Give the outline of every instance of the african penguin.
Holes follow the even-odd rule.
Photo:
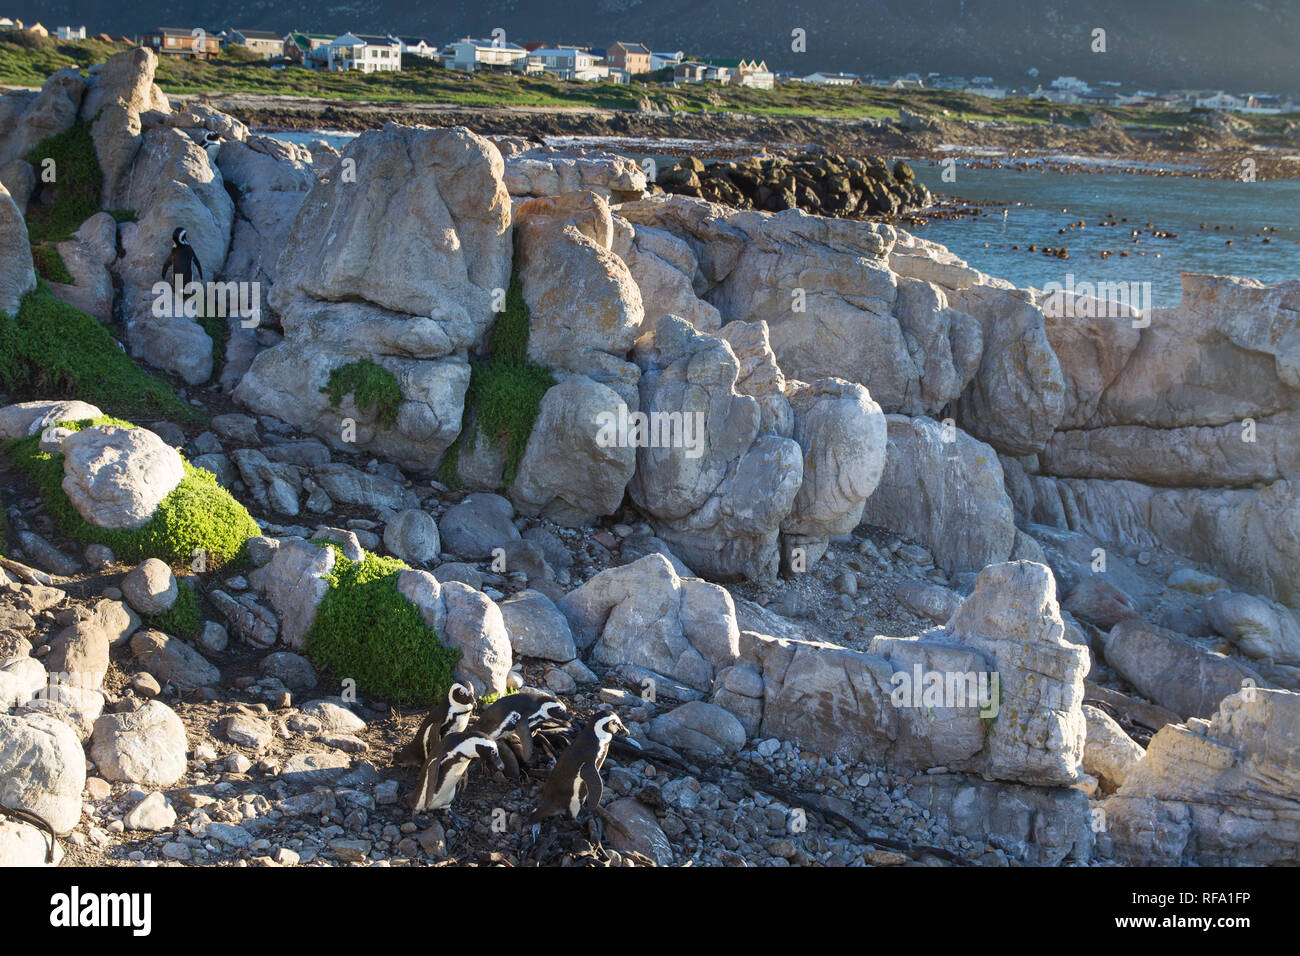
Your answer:
[[[174,278],[183,288],[193,280],[195,269],[201,279],[203,273],[203,269],[195,251],[188,241],[186,228],[178,227],[173,231],[173,246],[161,270],[161,276],[165,279],[170,266]]]
[[[225,140],[220,134],[212,131],[207,131],[203,137],[202,147],[207,155],[213,168],[217,167],[217,157],[222,145]]]
[[[394,763],[403,766],[418,766],[427,761],[437,750],[441,738],[453,733],[465,731],[475,703],[475,696],[471,689],[460,683],[453,683],[449,689],[446,697],[431,709],[417,731],[413,740],[394,754]]]
[[[451,804],[472,761],[481,758],[491,760],[499,766],[500,760],[496,742],[475,730],[471,729],[458,733],[451,734],[442,740],[439,749],[426,763],[421,772],[419,785],[414,795],[412,807],[416,811],[441,809]]]
[[[541,822],[552,817],[567,815],[576,820],[584,803],[594,813],[598,811],[603,790],[600,772],[616,733],[629,733],[616,713],[602,713],[595,716],[558,758],[554,768],[543,789],[529,822],[534,825],[534,833]]]
[[[518,715],[513,731],[520,745],[522,759],[526,762],[531,762],[533,753],[532,742],[533,733],[544,726],[568,725],[569,715],[563,704],[549,694],[532,691],[522,691],[501,698],[484,708],[474,725],[476,729],[496,740],[506,732],[504,724],[511,713]]]

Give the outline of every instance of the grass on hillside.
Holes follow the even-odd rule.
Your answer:
[[[443,698],[452,681],[452,672],[462,652],[442,645],[435,630],[423,621],[418,608],[397,591],[397,578],[407,566],[399,560],[366,552],[360,563],[348,560],[336,545],[321,542],[335,551],[336,565],[328,578],[329,588],[306,635],[303,649],[315,665],[339,680],[354,679],[359,689],[388,701],[429,704]]]
[[[1152,111],[1129,108],[1087,108],[1020,99],[995,100],[952,90],[900,90],[871,87],[831,87],[814,84],[785,84],[769,91],[733,86],[690,84],[673,89],[665,86],[564,81],[547,75],[525,77],[486,73],[467,74],[430,63],[412,63],[407,57],[400,72],[364,74],[357,72],[320,73],[297,67],[273,69],[267,61],[251,61],[232,50],[209,62],[163,57],[156,78],[165,93],[214,94],[244,93],[400,103],[432,103],[468,107],[518,106],[635,109],[645,100],[664,110],[692,112],[733,112],[788,117],[810,116],[851,119],[895,117],[900,106],[921,113],[938,114],[946,110],[950,119],[1045,123],[1054,113],[1070,124],[1085,126],[1093,113],[1104,113],[1122,125],[1169,126],[1197,122],[1200,111]],[[37,85],[61,66],[90,66],[118,49],[96,41],[69,43],[31,38],[17,44],[12,34],[0,35],[0,84]],[[1238,114],[1260,132],[1279,132],[1296,116]]]
[[[347,394],[352,394],[355,406],[360,410],[374,408],[383,427],[390,428],[396,423],[398,411],[403,398],[399,381],[391,371],[368,359],[361,359],[331,370],[327,384],[319,390],[329,395],[329,405],[337,409]]]
[[[37,489],[57,527],[63,533],[82,542],[96,542],[109,546],[120,561],[137,562],[153,556],[173,565],[188,565],[199,551],[205,553],[208,568],[218,568],[239,554],[246,540],[261,533],[248,511],[219,484],[211,473],[184,462],[184,475],[179,485],[165,497],[148,523],[136,530],[104,529],[85,521],[63,490],[63,454],[41,452],[39,434],[7,442],[4,449]],[[135,428],[129,421],[103,416],[99,418],[59,423],[74,431],[102,425]],[[170,623],[174,626],[185,623],[186,613],[183,608]]]

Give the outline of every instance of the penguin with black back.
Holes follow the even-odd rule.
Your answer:
[[[437,751],[425,764],[421,771],[418,785],[412,799],[412,809],[416,811],[444,809],[452,803],[471,763],[478,758],[488,760],[500,770],[500,759],[496,741],[472,728],[443,738]],[[512,728],[518,716],[508,720]]]
[[[475,703],[475,696],[470,688],[460,683],[453,683],[445,697],[429,711],[412,741],[395,753],[394,764],[401,766],[421,766],[438,750],[441,739],[449,734],[462,732],[467,728]]]
[[[173,246],[162,268],[161,275],[165,280],[169,267],[173,272],[173,284],[176,288],[176,306],[179,313],[185,289],[194,279],[195,270],[202,277],[203,273],[202,266],[195,251],[188,241],[186,228],[178,227],[173,231]]]
[[[498,741],[505,736],[510,746],[500,752],[507,776],[518,778],[520,762],[527,767],[534,757],[533,734],[568,726],[570,720],[569,713],[561,702],[551,695],[540,691],[521,691],[503,697],[484,708],[474,725],[475,729]],[[512,714],[518,716],[508,731],[506,723]]]
[[[612,712],[598,712],[560,755],[540,795],[536,806],[529,819],[535,843],[542,821],[556,817],[567,816],[576,821],[584,805],[592,813],[591,824],[595,831],[595,842],[600,843],[600,801],[603,794],[602,768],[616,734],[630,735],[618,715]]]

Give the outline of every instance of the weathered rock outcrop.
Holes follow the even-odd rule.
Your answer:
[[[554,196],[579,190],[592,191],[611,203],[641,198],[647,185],[645,172],[633,159],[600,149],[566,148],[553,148],[514,137],[494,137],[493,141],[501,151],[505,162],[504,180],[511,197],[521,199]]]
[[[152,518],[158,506],[184,478],[184,466],[180,455],[149,429],[105,425],[87,428],[73,433],[62,441],[64,477],[61,487],[81,516],[95,526],[112,529],[139,529]]]
[[[1211,719],[1164,726],[1151,741],[1144,759],[1131,771],[1119,791],[1104,803],[1104,828],[1099,835],[1103,851],[1129,865],[1189,865],[1212,866],[1296,864],[1300,856],[1300,693],[1249,688],[1225,699]]]
[[[22,298],[36,287],[36,278],[25,220],[4,185],[0,182],[0,251],[0,299],[0,312],[16,315]]]
[[[355,445],[383,454],[406,467],[430,471],[459,432],[469,374],[466,351],[478,342],[493,319],[493,298],[504,295],[510,269],[509,208],[500,154],[489,142],[462,128],[427,129],[389,126],[360,135],[345,151],[334,179],[316,182],[303,202],[277,266],[271,304],[279,311],[285,342],[258,355],[235,391],[237,399],[262,413],[273,414],[340,447],[344,446],[343,418],[356,422]],[[375,408],[358,409],[349,394],[335,410],[321,391],[333,370],[365,357],[397,376],[403,396],[393,425],[386,425]]]
[[[950,424],[942,424],[929,419],[890,415],[884,473],[878,486],[866,501],[862,521],[905,534],[928,547],[946,572],[971,571],[1010,558],[1015,541],[1014,509],[1004,489],[1001,465],[993,449]]]

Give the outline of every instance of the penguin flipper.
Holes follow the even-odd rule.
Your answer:
[[[194,266],[200,278],[203,278],[203,269],[200,260],[195,252],[192,256]]]
[[[592,763],[583,763],[580,772],[582,780],[586,787],[585,803],[588,809],[594,813],[598,812],[603,791],[603,782],[597,769]]]
[[[503,747],[498,747],[498,753],[503,765],[503,774],[509,779],[514,780],[519,778],[520,774],[520,765],[512,747],[507,745]]]
[[[516,737],[519,743],[520,749],[520,754],[525,765],[530,765],[533,760],[534,750],[531,731],[527,726],[523,726],[523,728],[516,733]]]
[[[436,755],[426,760],[421,770],[418,787],[413,804],[413,809],[417,811],[428,809],[427,803],[438,790],[438,765],[439,757]]]

